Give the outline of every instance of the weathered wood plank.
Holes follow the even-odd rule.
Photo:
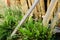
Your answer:
[[[55,17],[54,18],[52,22],[50,28],[51,26],[51,33],[52,33],[54,28],[56,24],[56,21],[57,23],[60,18],[60,14],[59,16],[60,12],[60,0],[58,0],[58,10]]]
[[[47,0],[47,9],[49,7],[50,3],[51,0]]]
[[[29,10],[32,5],[31,2],[32,4],[31,0],[28,0],[28,4],[29,8]],[[33,11],[32,11],[29,17],[29,22],[30,20],[33,15]]]
[[[39,2],[36,7],[37,11],[36,9],[38,18],[42,19],[41,18],[41,15],[40,17],[41,13],[41,12],[40,8],[41,10],[40,2]]]
[[[29,9],[31,6],[31,0],[28,0]]]
[[[22,1],[24,0],[20,0],[21,2],[22,11],[25,13],[27,12],[28,8],[26,0]]]
[[[45,9],[44,0],[40,0],[40,3],[42,14],[43,17],[45,14]]]
[[[12,33],[10,37],[13,37],[14,35],[17,31],[19,27],[23,24],[26,19],[27,18],[28,18],[32,11],[35,7],[39,1],[40,0],[35,0],[34,4],[32,6],[27,12],[26,14],[19,23],[16,27]]]
[[[51,2],[48,8],[44,18],[43,19],[43,24],[44,26],[48,26],[48,23],[51,15],[52,15],[56,5],[58,1],[59,0],[51,0]]]
[[[34,16],[37,21],[38,18],[38,14],[36,6],[33,11]],[[31,0],[32,5],[34,2],[34,0]]]

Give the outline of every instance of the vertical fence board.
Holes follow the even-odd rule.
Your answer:
[[[47,0],[47,9],[49,7],[50,3],[51,0]]]
[[[45,9],[44,0],[40,0],[40,4],[42,13],[42,16],[45,15]]]
[[[31,5],[32,7],[31,0],[28,0],[28,5],[30,10]],[[30,19],[33,15],[33,10],[30,15],[29,19],[30,21]]]
[[[44,18],[43,19],[43,24],[44,26],[48,26],[48,23],[51,16],[52,15],[56,5],[58,1],[59,0],[51,0],[51,2],[49,8],[48,8]]]
[[[25,12],[29,9],[28,8],[26,0],[20,0],[21,2],[21,6],[24,13],[27,13]]]
[[[58,2],[58,9],[59,15],[58,13],[59,16],[59,20],[60,18],[60,0]]]

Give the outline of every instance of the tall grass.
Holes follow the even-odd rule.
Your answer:
[[[14,29],[18,22],[19,19],[20,21],[22,17],[21,12],[20,10],[13,10],[9,8],[7,10],[7,7],[4,11],[4,15],[3,18],[4,22],[0,25],[0,40],[7,40],[8,36],[10,36],[10,35]],[[2,17],[2,16],[1,15],[1,17]]]
[[[42,24],[42,21],[38,20],[37,22],[32,19],[34,18],[31,18],[30,21],[25,22],[19,29],[19,30],[21,37],[22,40],[52,40],[52,34],[50,34],[50,28],[46,27],[45,28]]]
[[[26,19],[26,20],[23,25],[19,28],[17,32],[13,37],[11,40],[16,40],[20,39],[25,40],[52,40],[51,37],[52,39],[52,34],[50,34],[50,29],[48,27],[44,27],[42,24],[42,21],[38,19],[36,22],[31,16],[30,20]],[[22,17],[22,12],[21,11],[16,9],[17,10],[12,10],[11,8],[7,8],[4,10],[4,14],[5,13],[3,17],[1,16],[3,19],[4,20],[3,23],[1,21],[0,28],[0,40],[9,40],[10,38],[9,37],[14,29],[15,27],[22,18],[23,16]]]

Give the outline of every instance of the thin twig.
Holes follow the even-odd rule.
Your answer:
[[[26,14],[19,23],[16,27],[12,33],[10,37],[14,36],[14,35],[17,31],[19,27],[23,24],[26,19],[27,18],[28,18],[32,11],[35,7],[39,1],[40,0],[35,0],[34,4],[33,4],[29,10],[28,10]]]

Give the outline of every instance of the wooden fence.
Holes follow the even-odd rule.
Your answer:
[[[45,9],[44,0],[40,0],[40,1],[36,6],[34,10],[33,10],[31,14],[34,14],[34,17],[38,19],[38,18],[42,18],[43,15],[45,15]],[[27,13],[25,12],[28,11],[28,10],[32,5],[34,2],[34,0],[23,0],[25,1],[20,0],[23,12]]]
[[[50,9],[49,7],[52,0],[40,0],[40,2],[36,5],[35,9],[32,12],[30,16],[34,16],[34,18],[36,18],[36,19],[42,19],[42,17],[44,17],[45,14],[48,13],[48,12],[46,12],[48,8],[50,10]],[[34,3],[34,0],[5,0],[5,3],[7,6],[13,6],[13,5],[21,6],[23,13],[25,14],[32,5]],[[52,15],[48,19],[50,20],[53,20],[54,16],[55,16],[58,9],[58,2],[57,3],[55,3],[54,4],[52,3],[52,6],[51,7],[52,8],[52,6],[53,6],[53,9],[52,9],[53,11],[52,11]],[[50,14],[51,12],[49,12]],[[53,5],[54,5],[54,6]],[[54,10],[53,9],[54,9]],[[59,17],[60,17],[60,16]],[[45,21],[46,21],[46,20]]]
[[[50,27],[51,27],[51,32],[50,33],[52,33],[57,21],[60,19],[58,17],[59,15],[58,15],[60,12],[59,10],[60,10],[60,7],[59,6],[60,4],[59,3],[60,3],[60,1],[58,2],[58,0],[40,0],[40,3],[37,4],[35,8],[32,12],[31,14],[34,14],[35,15],[35,18],[40,18],[40,14],[42,19],[42,16],[45,16],[43,17],[43,26],[46,26],[47,27],[49,25],[49,20],[52,20],[51,24],[50,24]],[[20,5],[21,5],[22,9],[25,14],[26,12],[32,5],[34,3],[34,0],[24,0],[23,2],[22,0],[19,0],[20,1]],[[12,35],[15,34],[19,26],[21,26],[21,24],[24,22],[23,19],[25,20],[25,18],[24,18],[25,16],[24,16],[23,19],[21,20],[21,22],[18,24],[19,26],[16,27],[16,29],[12,32]],[[50,2],[50,1],[52,1]],[[53,16],[53,15],[55,15]],[[22,23],[20,24],[20,23]],[[57,4],[58,4],[58,5]],[[57,6],[56,6],[57,5]],[[58,10],[57,9],[58,9]],[[27,16],[26,16],[27,17]],[[23,22],[22,21],[23,21]]]
[[[33,13],[34,17],[38,19],[38,18],[42,18],[43,15],[45,15],[45,12],[46,12],[48,6],[49,5],[50,1],[48,1],[48,3],[45,2],[44,0],[40,0],[40,2],[36,5],[35,9],[32,11],[31,16],[32,16]],[[34,3],[34,0],[11,0],[11,1],[9,0],[4,1],[7,3],[8,6],[11,6],[12,5],[12,6],[16,4],[19,4],[21,6],[23,12],[26,13],[28,10],[32,5]],[[47,4],[46,6],[45,3]],[[45,3],[44,3],[45,2]]]
[[[60,11],[60,0],[59,1],[57,0],[40,0],[40,1],[36,6],[34,10],[32,12],[30,16],[34,16],[35,19],[42,19],[43,17],[43,26],[47,26],[49,24],[49,20],[51,20],[51,26],[50,24],[51,29],[51,33],[54,27],[55,27],[56,23],[60,17],[60,13],[59,15]],[[34,0],[6,0],[5,2],[8,7],[15,5],[20,6],[21,6],[22,10],[24,14],[29,10],[27,9],[31,9],[30,8],[34,2]]]
[[[38,19],[38,18],[42,18],[42,15],[43,17],[46,13],[48,7],[49,7],[51,0],[40,0],[40,1],[36,6],[34,10],[32,11],[31,15],[31,17],[33,13],[34,17]],[[20,5],[22,9],[23,12],[26,13],[30,7],[31,7],[34,2],[34,0],[2,0],[6,2],[3,3],[7,5],[7,6]],[[53,12],[55,16],[55,14],[56,10],[57,12],[57,6],[58,8],[57,3],[54,11],[55,12]],[[51,20],[53,17],[54,16],[51,16]]]
[[[36,5],[35,9],[32,12],[31,14],[34,14],[35,18],[42,18],[42,16],[44,16],[46,14],[46,12],[50,4],[51,0],[40,0],[40,2]],[[28,11],[29,8],[32,6],[32,4],[34,3],[34,0],[24,0],[24,1],[23,0],[19,0],[15,2],[20,4],[22,8],[22,11],[25,13]],[[55,15],[56,12],[58,7],[57,5],[58,3],[57,3],[52,16],[50,16],[52,20],[54,14]],[[18,2],[18,1],[20,1]],[[19,2],[20,2],[20,3]]]

